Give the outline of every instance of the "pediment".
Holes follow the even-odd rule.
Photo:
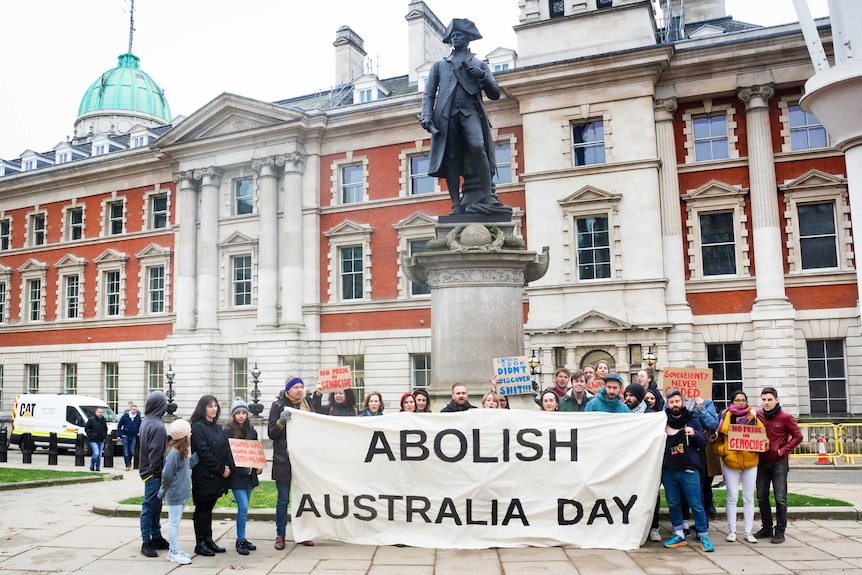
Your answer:
[[[509,58],[513,57],[516,53],[514,49],[502,47],[498,47],[486,55],[486,59],[490,60],[504,58]]]
[[[816,169],[813,169],[796,178],[791,180],[786,180],[780,189],[787,190],[826,187],[847,186],[847,180],[840,176],[827,173]]]
[[[221,247],[238,246],[246,246],[254,243],[254,239],[240,232],[235,232],[230,235],[221,243]]]
[[[691,39],[717,35],[725,33],[725,30],[719,27],[707,24],[700,27],[688,34],[688,38],[692,38]]]
[[[705,183],[699,187],[683,195],[682,199],[687,201],[690,200],[711,198],[720,197],[724,198],[748,194],[748,190],[739,185],[733,185],[713,179]]]
[[[375,229],[368,224],[360,224],[349,220],[345,220],[324,233],[326,237],[357,234],[370,234]]]
[[[565,198],[557,201],[563,207],[586,203],[605,202],[618,202],[621,198],[621,194],[615,194],[593,186],[587,185],[574,192]]]
[[[74,256],[70,254],[67,254],[54,264],[54,268],[60,268],[83,267],[86,263],[86,259],[81,257]]]
[[[40,272],[45,271],[48,267],[46,263],[37,260],[33,258],[26,261],[23,265],[18,268],[18,273],[23,273],[36,271]]]
[[[425,213],[421,211],[417,211],[401,220],[392,226],[393,228],[400,231],[406,229],[433,226],[437,224],[437,217]]]
[[[632,325],[611,316],[595,310],[591,310],[569,321],[556,328],[556,332],[573,332],[577,333],[594,332],[628,331],[632,329]]]
[[[157,244],[152,243],[136,254],[137,259],[154,258],[162,258],[170,256],[171,252],[170,248],[157,245]]]
[[[127,258],[126,254],[109,248],[104,251],[97,258],[93,259],[96,264],[101,264],[113,262],[125,262]]]
[[[13,270],[9,267],[2,264],[0,264],[0,276],[10,276]]]
[[[290,122],[305,117],[303,113],[273,104],[231,94],[223,93],[192,114],[157,140],[157,144],[161,146],[206,139]]]

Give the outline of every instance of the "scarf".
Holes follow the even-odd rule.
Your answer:
[[[771,419],[779,413],[781,409],[781,407],[780,403],[776,403],[776,406],[772,409],[774,410],[768,410],[764,409],[763,412],[766,419]]]
[[[668,408],[666,412],[667,416],[667,424],[670,428],[679,430],[687,426],[690,418],[690,413],[683,405],[679,416],[673,416]]]
[[[730,413],[735,423],[740,424],[753,424],[756,419],[756,411],[750,406],[746,406],[745,408],[741,408],[731,405],[726,411]]]

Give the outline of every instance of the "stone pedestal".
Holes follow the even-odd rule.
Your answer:
[[[403,259],[402,266],[411,281],[428,284],[431,295],[432,360],[430,393],[439,405],[448,401],[452,384],[466,384],[471,392],[471,402],[478,403],[478,397],[490,388],[494,358],[524,355],[524,314],[523,289],[527,282],[541,278],[547,270],[547,247],[541,255],[517,247],[521,240],[506,237],[499,227],[472,224],[451,230],[446,239],[429,242],[428,251]]]

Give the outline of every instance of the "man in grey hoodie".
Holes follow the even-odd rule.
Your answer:
[[[167,400],[163,391],[155,390],[147,398],[145,409],[145,416],[140,428],[140,475],[144,483],[144,500],[141,507],[140,523],[142,542],[141,554],[148,557],[157,557],[157,549],[169,550],[169,542],[161,535],[160,524],[162,500],[157,497],[161,484],[164,455],[167,443],[167,434],[162,418],[167,410]]]

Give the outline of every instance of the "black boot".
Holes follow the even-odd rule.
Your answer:
[[[254,551],[258,548],[248,540],[246,538],[243,542],[243,544],[244,548],[250,551]]]
[[[204,539],[206,544],[213,552],[218,553],[225,553],[226,549],[217,545],[213,540],[211,536]]]
[[[249,551],[244,545],[245,542],[241,540],[237,540],[236,543],[236,551],[241,555],[249,555]]]
[[[194,553],[203,556],[213,556],[216,554],[203,539],[198,539],[196,545],[194,549]]]

